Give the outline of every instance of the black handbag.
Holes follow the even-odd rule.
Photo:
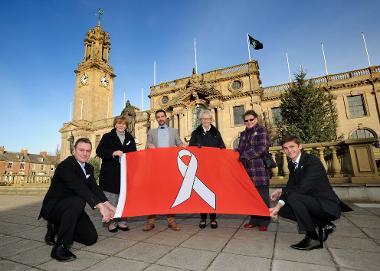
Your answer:
[[[263,155],[262,159],[264,164],[266,168],[270,169],[272,168],[276,168],[277,166],[276,162],[273,160],[272,156],[268,153],[267,153]]]

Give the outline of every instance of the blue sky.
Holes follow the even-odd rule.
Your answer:
[[[380,1],[333,1],[320,1],[188,0],[133,1],[99,0],[60,0],[22,1],[3,1],[0,22],[1,39],[0,46],[0,76],[1,84],[0,145],[4,145],[7,150],[18,151],[25,146],[31,152],[54,151],[60,143],[59,129],[69,120],[69,106],[73,99],[75,79],[74,71],[83,58],[83,42],[86,31],[97,24],[96,10],[101,6],[104,10],[102,25],[104,30],[110,32],[111,42],[110,60],[116,74],[114,93],[114,115],[121,113],[124,90],[132,103],[141,107],[141,87],[147,96],[149,88],[153,83],[153,62],[157,60],[157,82],[173,80],[177,78],[189,76],[194,65],[193,38],[197,39],[198,72],[202,73],[215,69],[247,62],[248,56],[245,35],[248,31],[264,44],[264,50],[252,51],[252,58],[258,59],[263,87],[288,82],[288,76],[285,52],[288,52],[292,74],[302,65],[307,71],[309,77],[323,76],[324,72],[321,44],[323,40],[330,74],[369,66],[364,49],[361,32],[365,34],[372,65],[380,65]],[[149,99],[145,98],[145,109],[149,107]]]

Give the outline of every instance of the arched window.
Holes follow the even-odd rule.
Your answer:
[[[375,138],[378,136],[375,133],[367,129],[358,129],[351,133],[351,134],[349,138],[352,139],[360,139],[371,138]]]

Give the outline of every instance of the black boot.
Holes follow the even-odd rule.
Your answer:
[[[320,238],[323,242],[327,240],[328,236],[335,231],[336,227],[332,222],[329,222],[324,225],[320,226],[318,226],[318,230],[319,236]]]
[[[46,244],[50,245],[51,246],[55,244],[55,240],[56,232],[55,225],[53,223],[49,222],[48,221],[47,228],[47,232],[44,239]]]
[[[68,248],[68,247],[63,244],[55,244],[53,248],[50,256],[58,261],[65,262],[72,261],[76,259],[76,255],[73,254]]]
[[[300,250],[310,250],[323,248],[323,243],[320,239],[319,241],[319,237],[315,231],[313,232],[307,232],[304,239],[298,243],[290,246],[292,247],[292,248]]]

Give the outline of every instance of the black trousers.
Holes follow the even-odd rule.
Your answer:
[[[58,244],[63,244],[67,246],[71,245],[75,241],[81,243],[85,245],[91,245],[96,243],[98,237],[97,232],[94,226],[86,212],[84,210],[86,203],[82,198],[74,196],[60,200],[55,206],[46,219],[53,224],[58,228],[57,239]]]
[[[280,209],[279,214],[280,216],[297,222],[299,232],[302,233],[309,231],[310,232],[314,232],[316,227],[323,225],[335,219],[323,210],[318,200],[311,196],[297,193],[293,193],[288,196],[286,200],[286,204]]]
[[[251,214],[249,223],[258,226],[264,226],[268,227],[268,226],[270,223],[271,218],[269,217],[258,216],[252,215]],[[256,188],[261,197],[269,209],[270,205],[269,190],[269,185],[266,185],[262,186],[257,186]]]
[[[209,214],[210,220],[214,220],[216,219],[216,215],[215,213],[211,213]],[[201,220],[206,220],[207,218],[207,213],[201,213]]]

